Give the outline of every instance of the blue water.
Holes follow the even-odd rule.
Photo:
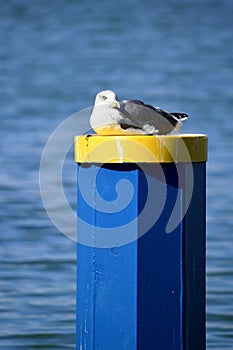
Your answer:
[[[209,153],[207,191],[208,208],[207,223],[207,349],[233,349],[233,199],[232,184],[233,162],[232,156],[233,138],[233,120],[232,77],[233,59],[232,24],[233,2],[229,0],[196,0],[192,2],[183,0],[152,1],[120,0],[115,2],[74,0],[44,1],[9,0],[1,3],[0,12],[0,139],[1,161],[0,188],[1,192],[0,237],[0,349],[75,349],[75,243],[63,235],[52,225],[42,205],[38,183],[40,158],[47,139],[55,128],[70,115],[92,104],[96,92],[106,88],[116,90],[119,99],[137,98],[172,111],[184,111],[190,114],[190,118],[183,127],[183,133],[207,133],[209,137]],[[64,184],[71,206],[75,207],[75,165],[68,154],[69,170],[64,172]]]

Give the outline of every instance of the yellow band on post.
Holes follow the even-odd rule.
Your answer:
[[[200,134],[161,135],[163,136],[148,135],[104,136],[94,134],[92,135],[87,135],[75,136],[74,141],[74,145],[75,161],[78,163],[153,163],[192,162],[203,162],[207,161],[207,147],[208,139],[206,135]]]

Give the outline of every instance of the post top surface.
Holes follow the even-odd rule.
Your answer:
[[[74,147],[75,161],[78,163],[162,163],[185,162],[202,162],[207,161],[207,146],[208,140],[207,135],[201,134],[188,134],[166,135],[159,136],[155,135],[132,135],[106,136],[94,134],[87,135],[74,136]]]

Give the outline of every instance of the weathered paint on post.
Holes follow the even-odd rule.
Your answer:
[[[205,163],[207,159],[207,137],[203,135],[184,135],[160,137],[150,136],[108,136],[88,135],[75,138],[75,159],[78,164],[78,203],[77,207],[78,221],[77,265],[77,349],[99,350],[116,349],[148,349],[167,350],[174,349],[205,350]],[[118,191],[117,184],[128,184],[131,183],[132,195],[124,208],[117,207],[116,200],[120,198],[122,193]],[[172,214],[176,223],[168,234],[166,227]],[[148,211],[144,213],[148,201],[150,201]],[[149,198],[149,190],[154,194]],[[190,185],[193,192],[190,198]],[[190,176],[190,164],[193,171]]]

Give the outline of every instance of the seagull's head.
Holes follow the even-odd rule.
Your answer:
[[[111,107],[120,107],[120,103],[116,100],[116,96],[115,92],[114,92],[110,90],[104,90],[106,91],[102,91],[97,94],[95,100],[95,105],[108,105]]]

